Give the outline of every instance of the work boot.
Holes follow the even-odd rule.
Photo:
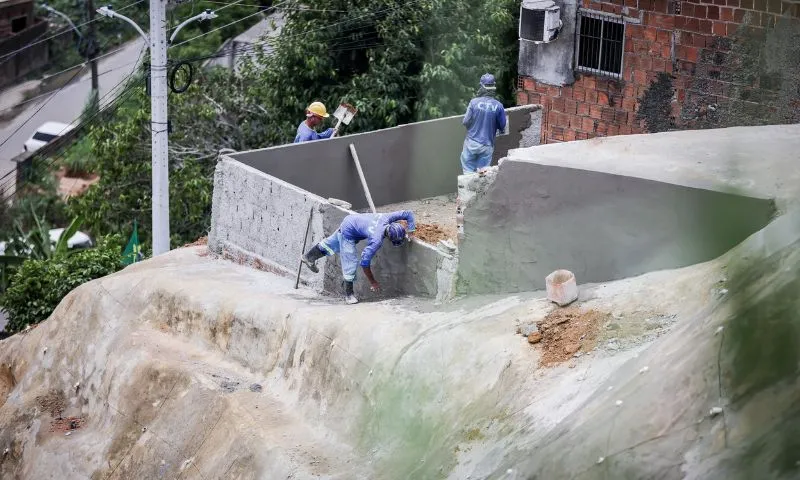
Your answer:
[[[348,304],[355,304],[359,302],[357,298],[355,297],[353,289],[353,282],[349,282],[345,281],[344,283],[345,289],[345,302]]]
[[[314,273],[318,273],[318,268],[315,263],[319,259],[326,255],[322,252],[317,244],[308,251],[308,252],[301,256],[301,261]]]

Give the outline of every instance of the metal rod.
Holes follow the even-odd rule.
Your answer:
[[[314,207],[311,207],[308,220],[307,227],[304,238],[302,250],[301,255],[305,254],[306,247],[307,243],[308,234],[310,229],[311,222],[313,215]],[[295,286],[294,288],[298,290],[303,261],[302,263],[302,259],[299,263]]]
[[[366,197],[371,209],[373,213],[377,213],[376,209],[374,204],[368,187],[360,164],[357,153],[353,144],[350,144],[349,146],[351,154],[354,160],[360,180],[362,184],[364,191]]]

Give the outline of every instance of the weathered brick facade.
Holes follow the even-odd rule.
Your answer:
[[[601,136],[659,131],[686,128],[703,128],[743,125],[800,122],[800,23],[800,0],[624,0],[608,1],[578,0],[583,9],[617,15],[625,19],[623,66],[621,79],[576,72],[574,84],[559,86],[548,85],[522,75],[519,80],[517,104],[539,103],[544,106],[542,143],[584,139]]]

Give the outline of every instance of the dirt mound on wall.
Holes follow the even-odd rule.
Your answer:
[[[600,328],[611,315],[593,309],[585,310],[575,306],[564,308],[558,308],[549,313],[537,326],[542,336],[541,345],[543,350],[542,359],[542,365],[547,366],[557,363],[563,362],[593,349],[596,343]]]
[[[416,237],[425,242],[432,245],[436,245],[441,240],[450,240],[455,241],[455,235],[451,232],[447,232],[440,225],[419,223],[414,234]]]

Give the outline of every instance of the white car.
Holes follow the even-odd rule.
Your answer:
[[[31,152],[35,151],[52,141],[74,129],[75,128],[70,125],[58,122],[46,122],[38,128],[30,138],[24,143],[24,151]]]
[[[70,249],[79,249],[90,248],[94,246],[94,244],[90,236],[85,233],[78,231],[67,241],[67,247]],[[58,228],[49,230],[49,236],[52,244],[55,245],[63,233],[64,228]],[[4,255],[7,247],[6,242],[0,241],[0,255]],[[30,250],[29,246],[26,250]]]

